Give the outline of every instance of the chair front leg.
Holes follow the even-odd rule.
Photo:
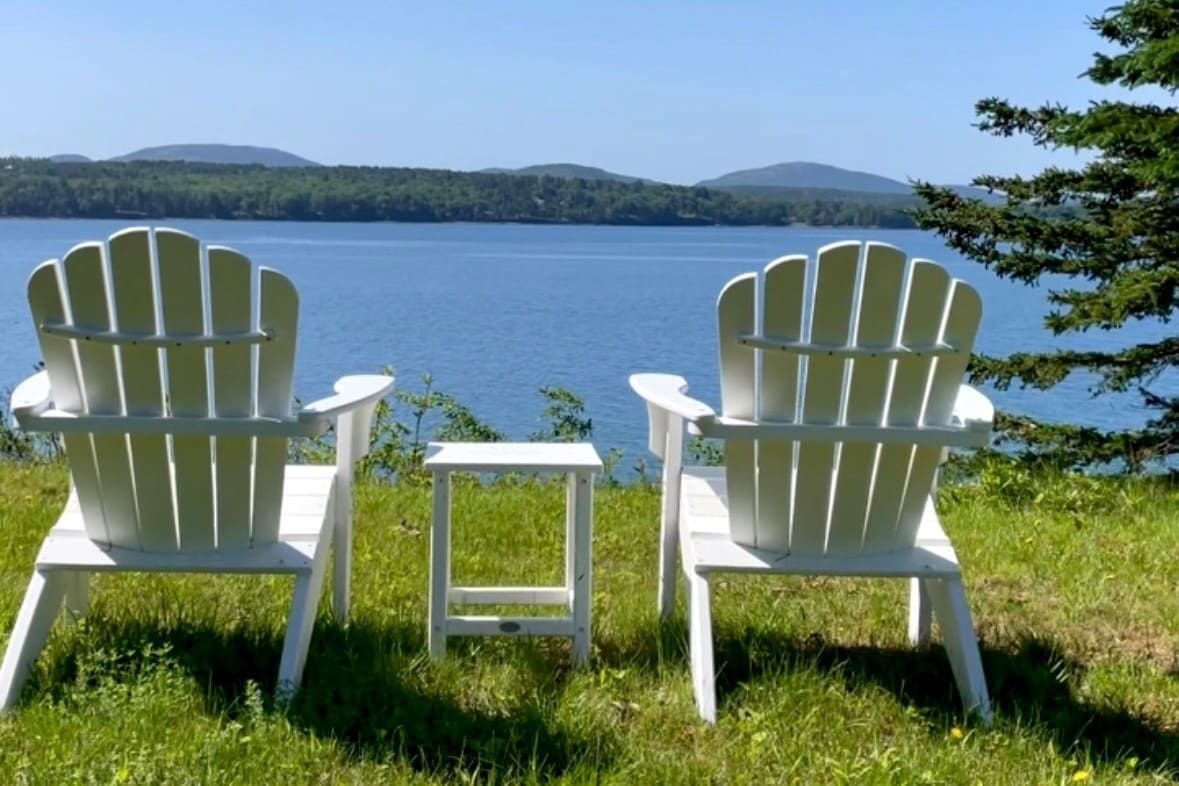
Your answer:
[[[66,581],[63,572],[35,570],[33,574],[17,617],[0,670],[0,712],[13,708],[19,699],[22,688],[34,663],[46,642],[53,623],[60,609],[66,590]]]
[[[665,443],[662,484],[659,559],[659,587],[657,605],[660,621],[666,620],[675,609],[676,585],[676,563],[680,536],[679,532],[682,456],[683,419],[669,414]]]
[[[296,575],[295,584],[276,686],[276,703],[283,705],[289,703],[300,686],[305,666],[326,570],[326,559],[318,555],[310,570]],[[323,543],[321,550],[327,547]]]
[[[944,642],[964,708],[968,712],[976,712],[984,725],[989,726],[993,718],[977,640],[961,580],[957,578],[923,580],[942,630]]]

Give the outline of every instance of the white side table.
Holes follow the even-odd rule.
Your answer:
[[[573,637],[573,660],[581,665],[589,659],[591,623],[591,565],[593,474],[602,470],[602,461],[590,443],[429,443],[423,466],[433,474],[433,500],[431,534],[428,643],[432,659],[444,657],[448,635],[548,635]],[[558,472],[567,474],[565,586],[558,587],[452,587],[450,579],[450,540],[451,518],[450,474],[454,471],[484,473],[507,472]],[[450,604],[515,604],[560,605],[566,607],[568,615],[549,617],[457,616],[448,614]]]

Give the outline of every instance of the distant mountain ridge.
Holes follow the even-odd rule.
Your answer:
[[[909,183],[867,172],[852,170],[815,162],[795,161],[736,171],[698,182],[695,186],[729,192],[736,195],[773,199],[860,202],[875,204],[908,202],[919,203]],[[112,161],[184,161],[198,163],[233,165],[260,165],[270,167],[300,167],[321,166],[316,162],[279,149],[267,147],[210,143],[206,144],[178,144],[148,147],[108,159]],[[565,162],[533,165],[519,168],[484,168],[479,173],[576,178],[593,181],[657,183],[650,179],[613,172],[597,167]],[[1002,200],[1002,196],[968,185],[948,185],[959,195],[993,203]],[[92,160],[80,154],[60,154],[49,157],[54,163],[84,163]]]
[[[615,173],[600,168],[570,163],[549,163],[529,166],[517,169],[503,168],[489,168],[478,171],[485,173],[496,174],[506,174],[579,178],[587,180],[604,180],[620,182],[651,182],[643,178]]]
[[[258,165],[276,167],[299,167],[320,166],[316,162],[276,148],[241,145],[211,144],[181,144],[147,147],[108,160],[115,161],[184,161],[188,162],[237,165]]]
[[[812,162],[785,162],[764,167],[737,171],[697,183],[697,187],[718,188],[742,186],[825,189],[847,191],[907,195],[913,191],[909,184],[878,175]]]
[[[696,183],[695,186],[725,191],[740,195],[776,199],[808,199],[838,201],[862,201],[870,203],[905,201],[919,202],[909,183],[879,175],[813,162],[786,162],[770,166],[733,172]],[[643,178],[611,172],[600,168],[570,163],[555,163],[529,166],[516,169],[504,168],[487,168],[479,171],[484,173],[583,178],[587,180],[607,180],[621,182],[658,182]],[[949,185],[959,195],[993,202],[1001,200],[1001,196],[989,194],[986,190],[966,185]]]
[[[911,198],[917,202],[911,184],[879,175],[812,162],[785,162],[764,167],[736,171],[708,180],[700,181],[696,186],[728,191],[737,194],[770,198],[810,198],[854,201],[858,198],[873,202],[891,198]],[[991,194],[986,190],[966,185],[947,185],[960,196],[992,202],[1002,201],[1001,195]]]

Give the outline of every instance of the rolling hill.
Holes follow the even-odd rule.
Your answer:
[[[108,160],[115,161],[182,161],[202,163],[245,165],[258,164],[271,167],[297,167],[320,166],[317,163],[285,151],[273,148],[242,145],[212,144],[177,144],[144,148]]]
[[[547,164],[534,165],[516,169],[502,168],[488,168],[479,171],[484,173],[563,177],[622,182],[633,182],[637,181],[650,182],[642,178],[614,173],[600,168],[568,163],[553,163]]]
[[[737,171],[697,183],[699,187],[718,188],[757,186],[762,187],[822,189],[850,192],[863,192],[906,195],[912,192],[909,184],[874,174],[844,169],[829,165],[811,162],[786,162],[765,167]]]
[[[737,171],[697,183],[697,187],[707,187],[741,195],[777,199],[804,199],[846,201],[873,203],[904,201],[911,197],[916,205],[910,184],[875,174],[851,170],[813,162],[786,162],[765,167]],[[960,196],[991,202],[1001,201],[1001,195],[989,194],[986,190],[966,185],[949,185]]]

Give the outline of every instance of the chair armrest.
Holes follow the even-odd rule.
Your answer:
[[[22,381],[15,389],[10,398],[10,410],[19,425],[24,418],[40,415],[50,409],[53,404],[49,379],[47,371],[43,370]]]
[[[393,377],[381,375],[353,375],[340,378],[334,385],[335,394],[312,402],[304,406],[298,413],[298,418],[301,423],[320,421],[328,421],[340,415],[357,409],[365,405],[374,405],[390,391],[395,383]]]
[[[633,390],[646,401],[649,422],[648,445],[650,451],[661,460],[678,462],[684,420],[698,427],[701,422],[710,423],[716,416],[714,411],[705,404],[686,395],[688,384],[681,376],[656,373],[639,373],[630,376],[629,383]],[[666,454],[675,453],[674,457]]]
[[[355,414],[363,422],[365,437],[375,404],[393,387],[393,377],[379,375],[360,375],[341,378],[335,385],[336,394],[316,401],[303,408],[295,419],[266,417],[167,417],[156,415],[91,415],[54,410],[47,371],[42,371],[21,382],[11,396],[11,409],[18,424],[23,430],[68,433],[84,432],[110,434],[126,433],[225,436],[271,436],[280,437],[317,436],[327,430],[334,420]]]
[[[696,424],[709,421],[715,418],[715,411],[706,404],[685,394],[689,386],[684,378],[677,375],[658,373],[640,373],[629,376],[630,387],[649,404]]]
[[[368,454],[371,443],[370,436],[371,425],[377,403],[394,387],[394,377],[385,375],[355,375],[339,378],[334,387],[336,395],[312,402],[303,408],[298,415],[300,423],[322,423],[325,427],[333,419],[337,420],[336,446],[338,467],[345,470],[350,479],[352,465]]]
[[[985,430],[989,433],[994,417],[994,407],[986,395],[969,385],[961,385],[951,413],[952,422],[973,431]]]

